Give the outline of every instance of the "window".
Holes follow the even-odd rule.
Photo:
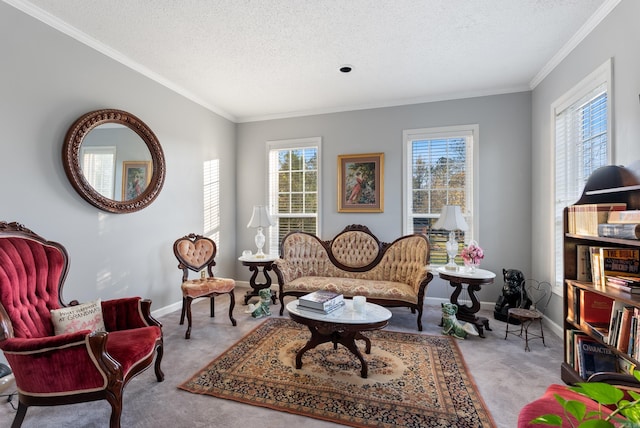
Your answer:
[[[320,235],[318,216],[320,205],[319,194],[320,172],[320,155],[321,137],[303,139],[272,141],[267,143],[269,180],[269,208],[274,224],[270,231],[269,254],[279,254],[279,244],[284,236],[291,231],[298,230]]]
[[[576,202],[580,197],[586,181],[594,170],[610,163],[611,155],[610,144],[611,90],[611,62],[609,60],[552,105],[552,129],[555,146],[554,237],[555,246],[554,257],[555,283],[554,292],[561,294],[563,277],[563,211],[565,207]]]
[[[428,235],[431,246],[431,264],[444,265],[447,261],[445,243],[448,239],[449,232],[445,230],[436,230],[432,228],[439,217],[444,205],[459,205],[470,228],[465,232],[461,231],[456,232],[456,238],[461,247],[473,238],[477,240],[476,227],[477,215],[475,211],[476,186],[475,167],[476,161],[474,155],[478,142],[478,124],[452,127],[407,130],[403,132],[403,157],[404,161],[403,194],[404,213],[403,218],[403,229],[405,234],[416,233],[423,233]]]
[[[92,187],[100,194],[109,199],[115,199],[114,195],[115,183],[115,170],[116,146],[88,146],[82,148],[82,171],[84,176]]]
[[[204,162],[203,167],[203,203],[204,211],[203,215],[204,221],[203,227],[204,235],[214,240],[219,248],[220,244],[220,178],[219,159],[213,159]]]

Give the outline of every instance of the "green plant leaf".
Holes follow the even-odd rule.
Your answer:
[[[627,390],[627,393],[632,397],[634,401],[640,400],[640,394],[632,390]]]
[[[618,403],[624,396],[624,393],[619,389],[609,384],[601,382],[595,382],[591,383],[580,383],[576,386],[569,388],[572,390],[586,396],[603,405],[610,405]]]
[[[580,401],[572,400],[567,400],[563,406],[566,412],[567,412],[576,418],[577,421],[581,421],[584,419],[586,411],[586,405]]]
[[[534,419],[529,423],[533,424],[541,424],[553,426],[562,426],[562,419],[560,416],[551,414],[546,414],[548,415],[543,415],[538,417]]]
[[[596,419],[592,420],[588,420],[583,422],[578,425],[578,428],[615,428],[615,425],[608,421],[606,421],[602,419]]]

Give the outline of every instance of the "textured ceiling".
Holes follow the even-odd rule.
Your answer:
[[[599,21],[617,4],[620,0],[178,0],[3,0],[164,84],[225,117],[237,122],[447,99],[528,90]],[[344,64],[353,65],[353,71],[345,75],[337,70]]]

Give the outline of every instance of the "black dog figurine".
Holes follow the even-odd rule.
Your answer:
[[[525,280],[524,274],[520,270],[514,269],[503,269],[504,287],[503,285],[502,294],[497,301],[494,310],[494,318],[506,322],[509,309],[519,307],[526,308],[530,307],[531,301],[527,296],[526,291],[523,289]],[[512,319],[508,321],[513,324],[519,324],[519,321]]]

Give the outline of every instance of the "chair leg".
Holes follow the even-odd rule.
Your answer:
[[[237,325],[236,321],[233,317],[233,311],[235,304],[235,299],[234,290],[229,291],[230,300],[229,313],[229,317],[231,321],[233,326]]]
[[[524,326],[525,340],[525,352],[530,351],[530,349],[528,343],[528,329],[531,321],[522,321],[521,324],[522,325],[521,330]],[[525,322],[526,322],[526,326],[525,327]]]
[[[211,295],[213,296],[210,296],[210,317],[215,317],[215,296]]]
[[[112,410],[110,420],[109,428],[120,428],[121,424],[122,404],[122,394],[123,392],[121,388],[120,390],[113,391],[115,390],[107,391],[106,396],[107,400],[111,406]]]
[[[542,340],[543,346],[546,347],[544,336],[542,323],[542,319],[539,320],[540,326],[540,336]]]
[[[155,366],[154,366],[156,377],[158,382],[162,382],[164,379],[164,374],[162,371],[161,367],[161,363],[163,355],[163,340],[162,338],[159,344],[156,348],[156,353]]]
[[[20,428],[23,422],[26,415],[27,408],[28,406],[24,404],[19,400],[18,403],[18,407],[16,415],[12,423],[11,428]]]
[[[191,303],[193,299],[190,297],[186,297],[185,300],[187,321],[188,325],[187,330],[185,334],[185,339],[189,339],[191,331],[192,325]]]
[[[183,325],[184,323],[185,314],[186,308],[186,297],[183,297],[182,303],[182,307],[180,320],[179,325]]]
[[[506,325],[505,335],[504,339],[506,340],[509,332],[509,322],[510,318],[508,314],[507,316]]]

